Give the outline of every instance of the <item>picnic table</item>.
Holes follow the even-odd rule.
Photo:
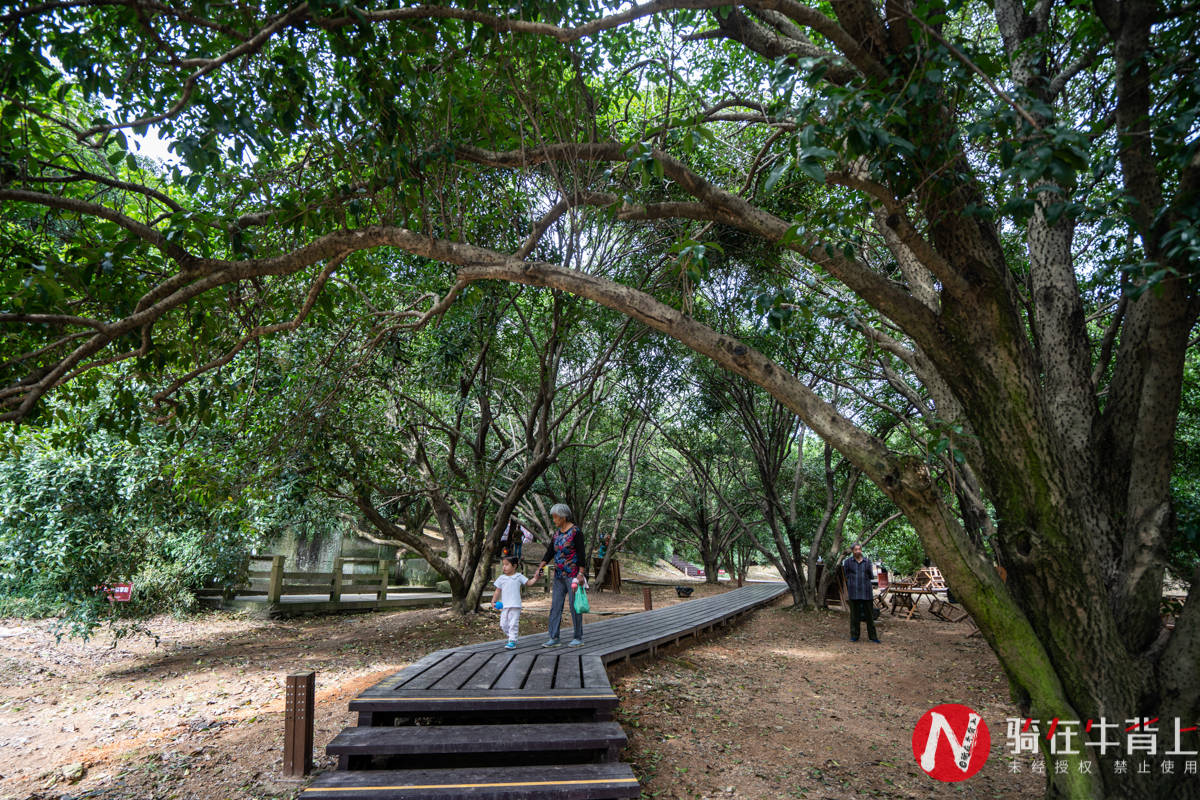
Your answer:
[[[918,608],[922,598],[928,598],[927,608],[929,613],[943,620],[951,622],[959,622],[969,618],[967,612],[938,596],[948,590],[938,568],[925,568],[918,571],[915,581],[895,581],[888,584],[876,598],[875,603],[881,610],[889,608],[893,616],[900,608],[904,619],[911,619],[918,614]]]
[[[890,600],[890,611],[892,615],[896,614],[898,607],[902,612],[907,611],[903,618],[911,619],[917,614],[920,601],[922,597],[928,597],[931,604],[938,600],[937,595],[938,590],[914,585],[892,582],[876,601],[883,608],[887,608]]]

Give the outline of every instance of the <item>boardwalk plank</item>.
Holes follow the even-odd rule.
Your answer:
[[[466,691],[473,691],[490,689],[514,656],[511,652],[503,651],[504,652],[490,654],[489,658],[485,665],[481,667],[469,681],[460,688]]]
[[[430,685],[430,689],[457,689],[464,685],[490,658],[492,654],[485,652],[476,652],[470,654],[468,658]]]
[[[595,655],[583,655],[581,659],[583,688],[606,688],[611,686],[608,677],[602,658]]]
[[[405,682],[417,676],[427,669],[435,665],[450,655],[454,651],[442,650],[427,655],[400,671],[392,675],[363,692],[361,696],[369,696],[375,694],[385,694],[397,688]]]
[[[554,689],[573,689],[582,688],[582,683],[580,665],[580,656],[572,652],[559,655],[553,685]]]
[[[565,690],[484,690],[477,694],[463,691],[441,693],[415,692],[410,695],[379,698],[357,698],[349,703],[352,711],[382,714],[401,714],[438,715],[451,712],[470,711],[585,711],[594,715],[600,712],[608,713],[616,707],[618,699],[610,687],[597,687],[587,689]]]
[[[547,690],[553,687],[554,676],[559,655],[551,652],[536,656],[522,689],[531,690]]]
[[[621,749],[628,739],[618,723],[612,722],[591,722],[587,723],[511,724],[378,727],[347,727],[326,746],[329,755],[413,755],[459,753],[510,753],[525,752]]]
[[[408,690],[429,688],[441,678],[470,657],[470,653],[462,651],[452,651],[447,657],[410,679],[401,684],[398,689]]]
[[[534,655],[530,653],[522,653],[513,657],[504,671],[493,685],[493,689],[520,689],[523,684],[534,659]]]

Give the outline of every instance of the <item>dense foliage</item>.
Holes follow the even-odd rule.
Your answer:
[[[191,497],[165,447],[151,438],[136,446],[100,431],[87,438],[82,448],[53,443],[53,429],[22,437],[21,449],[0,461],[0,589],[6,597],[4,609],[21,613],[63,613],[76,632],[87,632],[96,621],[127,609],[109,606],[100,587],[131,579],[136,590],[132,607],[139,613],[151,610],[187,610],[195,607],[195,590],[213,582],[236,582],[244,568],[243,557],[262,534],[252,526],[245,504],[211,496]]]

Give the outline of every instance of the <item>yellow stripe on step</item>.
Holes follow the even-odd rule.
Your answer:
[[[305,789],[302,793],[337,792],[355,792],[397,790],[421,790],[467,788],[489,788],[600,784],[638,784],[637,778],[622,778],[618,779],[582,779],[572,780],[526,781],[482,783],[375,786],[312,788]]]

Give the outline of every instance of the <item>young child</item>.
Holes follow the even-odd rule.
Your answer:
[[[523,574],[517,571],[518,562],[515,557],[504,557],[502,561],[502,575],[497,577],[494,584],[496,588],[492,599],[493,607],[500,607],[500,627],[508,638],[505,649],[515,649],[518,636],[521,610],[521,587],[530,580]]]

